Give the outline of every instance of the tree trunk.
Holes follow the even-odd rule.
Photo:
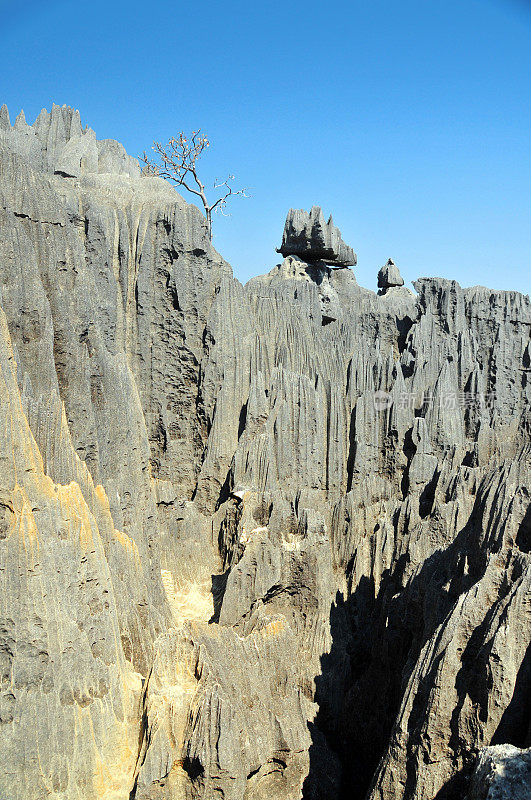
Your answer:
[[[208,208],[205,209],[206,213],[206,216],[208,235],[210,241],[212,241],[212,219],[211,210]]]

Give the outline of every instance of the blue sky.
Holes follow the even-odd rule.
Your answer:
[[[7,102],[13,119],[22,106],[29,121],[53,102],[74,105],[100,138],[118,138],[133,156],[177,132],[202,127],[212,142],[202,167],[208,181],[234,172],[240,184],[251,187],[251,199],[235,198],[230,218],[214,218],[214,243],[243,282],[275,265],[287,208],[323,205],[358,254],[357,278],[361,284],[375,289],[377,269],[392,256],[407,281],[429,274],[455,279],[463,285],[481,284],[531,293],[530,152],[531,112],[531,3],[525,0],[360,0],[238,2],[234,0],[157,4],[118,1],[13,3],[0,0],[1,32],[0,102]]]

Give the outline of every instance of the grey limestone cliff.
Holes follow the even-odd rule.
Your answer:
[[[443,800],[482,799],[485,754],[530,747],[531,513],[531,307],[528,296],[422,277],[409,292],[389,267],[379,295],[358,285],[351,269],[333,269],[356,258],[315,211],[325,253],[292,250],[268,273],[242,286],[209,241],[205,219],[161,178],[145,177],[118,142],[98,141],[71,108],[54,106],[29,127],[21,115],[12,127],[5,106],[0,113],[0,587],[0,797],[12,800],[299,800]],[[314,248],[314,234],[292,217],[293,228]],[[525,788],[490,796],[527,798]]]

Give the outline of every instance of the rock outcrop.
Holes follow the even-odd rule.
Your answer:
[[[281,247],[277,251],[286,257],[292,255],[296,256],[307,262],[321,261],[327,264],[339,267],[351,266],[357,264],[357,258],[352,248],[343,242],[340,230],[333,224],[332,215],[326,223],[321,207],[313,206],[309,213],[303,210],[289,209],[284,228]]]
[[[383,294],[387,289],[395,287],[400,287],[404,285],[404,281],[397,266],[395,264],[392,259],[388,259],[387,263],[378,271],[377,284]]]
[[[8,110],[4,104],[0,110],[0,142],[6,144],[12,152],[20,156],[33,168],[68,177],[79,177],[84,174],[93,173],[121,174],[136,177],[141,176],[138,161],[127,154],[123,146],[114,140],[96,140],[95,132],[87,126],[82,127],[79,112],[66,106],[61,107],[54,104],[50,113],[44,108],[31,126],[27,125],[23,110],[17,117],[13,127],[11,127]]]
[[[521,750],[509,745],[499,745],[485,748],[480,752],[472,779],[468,800],[528,800],[531,783],[531,749]]]
[[[483,800],[484,786],[510,797],[512,776],[526,770],[482,766],[515,757],[530,744],[531,518],[531,304],[524,295],[423,277],[410,293],[388,267],[381,296],[359,286],[350,270],[332,268],[356,260],[318,212],[291,220],[303,251],[287,253],[282,263],[243,287],[209,242],[204,217],[161,179],[143,175],[117,142],[99,142],[72,109],[55,107],[29,126],[0,112],[0,462],[0,796],[15,800],[271,800],[463,800]]]

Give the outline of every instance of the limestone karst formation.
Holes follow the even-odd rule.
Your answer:
[[[384,294],[388,290],[396,287],[400,287],[404,285],[404,281],[397,266],[395,264],[392,259],[388,259],[387,263],[379,270],[377,281],[378,288],[380,289],[380,294]]]
[[[141,176],[137,164],[116,141],[100,141],[71,108],[55,106],[29,126],[20,114],[12,127],[6,107],[0,113],[0,799],[5,800],[387,800],[478,800],[529,797],[531,572],[531,306],[527,295],[460,286],[454,281],[421,277],[409,291],[392,261],[380,271],[380,295],[359,286],[350,268],[356,257],[321,211],[289,213],[282,246],[283,262],[243,287],[209,241],[204,217],[161,178]]]
[[[328,264],[343,267],[356,265],[358,259],[352,248],[343,242],[339,229],[333,224],[332,215],[326,223],[321,207],[313,206],[309,213],[303,210],[290,209],[286,218],[281,247],[277,251],[285,257],[292,255],[298,257],[306,262],[322,261]]]

